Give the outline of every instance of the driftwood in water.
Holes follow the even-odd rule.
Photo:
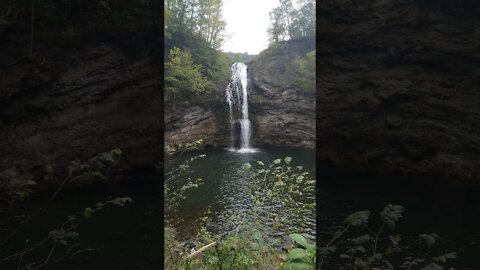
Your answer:
[[[202,253],[204,251],[210,248],[211,247],[216,245],[218,243],[215,241],[211,243],[190,254],[191,255],[188,255],[187,259],[191,259]]]

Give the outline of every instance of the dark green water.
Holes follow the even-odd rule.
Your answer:
[[[201,218],[207,216],[209,221],[206,225],[212,230],[220,233],[227,232],[231,226],[228,222],[228,217],[244,210],[251,206],[250,195],[243,190],[249,179],[237,171],[246,163],[255,164],[257,160],[268,164],[277,159],[292,158],[292,166],[303,166],[313,179],[315,174],[315,151],[291,148],[264,148],[252,153],[243,153],[228,151],[224,149],[219,149],[195,152],[183,156],[176,161],[176,165],[193,156],[206,153],[206,158],[199,159],[192,164],[191,170],[195,172],[194,177],[199,177],[203,179],[204,183],[190,192],[187,197],[172,214],[168,216],[168,221],[187,239],[196,233],[202,224]],[[315,211],[311,211],[305,217],[308,221],[304,224],[299,223],[285,228],[281,228],[277,231],[270,231],[270,235],[283,235],[294,232],[301,233],[313,240],[315,239]],[[315,200],[315,193],[306,194],[301,198],[302,202],[311,202]],[[293,220],[298,217],[288,217]]]

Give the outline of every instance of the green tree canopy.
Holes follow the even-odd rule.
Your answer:
[[[280,5],[271,10],[269,14],[270,18],[270,25],[267,31],[268,33],[270,43],[272,43],[302,37],[313,37],[315,34],[315,1],[311,0],[300,0],[296,1],[296,5],[299,8],[295,8],[291,0],[280,0]]]
[[[188,50],[183,51],[175,46],[174,48],[170,50],[169,57],[169,61],[165,63],[165,98],[168,100],[171,96],[175,104],[175,98],[185,98],[191,95],[197,95],[206,92],[209,86],[209,82],[201,75],[201,66],[193,63],[191,55]]]
[[[230,64],[228,58],[222,53],[218,51],[225,38],[225,28],[226,24],[222,17],[222,0],[164,0],[165,8],[164,18],[165,22],[164,35],[165,35],[164,48],[165,56],[169,55],[170,50],[177,48],[187,49],[190,53],[192,62],[201,66],[200,70],[201,74],[208,82],[209,87],[225,87],[224,83],[228,80],[230,73]],[[169,61],[166,56],[164,62]]]
[[[226,39],[225,29],[226,27],[226,23],[222,16],[222,10],[223,4],[222,0],[165,0],[165,37],[169,39],[171,32],[183,33],[187,33],[187,32],[200,37],[207,42],[213,49],[219,49]]]

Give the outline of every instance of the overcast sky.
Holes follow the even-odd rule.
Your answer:
[[[226,31],[230,36],[221,49],[226,52],[247,52],[250,54],[257,54],[268,47],[268,41],[267,30],[269,23],[269,11],[280,4],[277,0],[224,0],[223,17],[227,23]]]

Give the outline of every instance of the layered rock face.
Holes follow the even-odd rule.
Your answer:
[[[479,182],[480,172],[480,5],[471,1],[441,1],[431,6],[425,1],[410,1],[392,0],[366,1],[329,0],[318,2],[317,11],[317,126],[317,151],[319,159],[342,168],[352,168],[382,172],[393,171],[417,174],[435,174],[457,180],[471,180]]]
[[[269,49],[263,52],[253,61],[249,64],[250,90],[250,104],[251,112],[250,117],[254,127],[252,138],[254,145],[291,146],[315,149],[315,89],[300,89],[295,85],[296,75],[294,65],[295,59],[315,49],[315,41],[310,39],[300,39],[281,43],[276,50]]]
[[[212,107],[205,104],[197,104],[188,102],[184,103],[178,103],[175,107],[167,104],[165,108],[165,132],[164,137],[166,146],[173,148],[202,139],[203,145],[208,147],[217,146],[226,146],[230,144],[230,136],[229,123],[227,123],[228,106],[224,106],[221,99],[219,98]]]
[[[162,158],[163,114],[163,101],[161,97],[161,66],[158,59],[147,57],[129,56],[120,49],[104,44],[98,43],[74,53],[69,53],[67,58],[60,62],[46,59],[32,62],[20,60],[2,63],[0,78],[0,172],[8,169],[10,177],[15,171],[20,178],[38,180],[34,175],[44,164],[51,164],[55,167],[65,168],[65,164],[76,158],[83,160],[113,148],[123,149],[123,157],[127,164],[126,169],[152,167]],[[0,179],[6,181],[10,179]]]

